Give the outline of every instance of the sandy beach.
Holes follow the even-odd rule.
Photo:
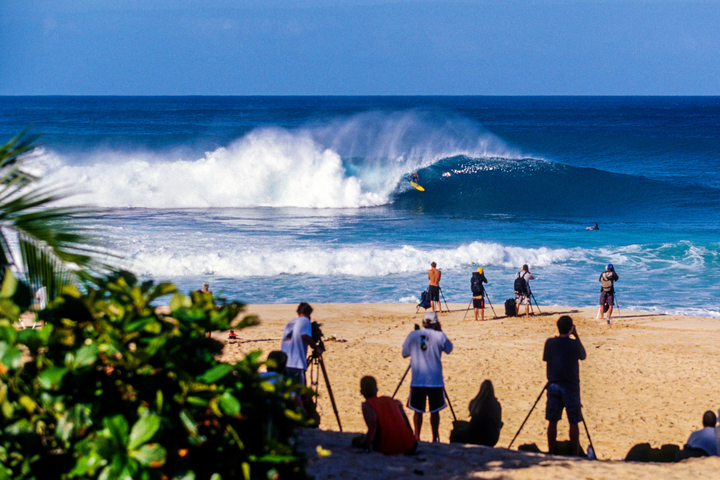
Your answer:
[[[411,304],[314,304],[313,320],[321,322],[326,344],[325,363],[344,431],[340,434],[324,381],[320,379],[321,430],[304,432],[304,442],[312,460],[309,470],[320,478],[408,478],[419,476],[432,478],[712,478],[720,467],[720,458],[691,459],[677,464],[634,464],[621,461],[633,445],[646,442],[656,447],[669,443],[682,446],[691,432],[700,428],[702,412],[720,407],[716,387],[719,371],[720,320],[623,311],[616,315],[611,326],[595,318],[598,310],[587,308],[540,307],[541,313],[530,317],[494,318],[491,309],[486,310],[486,322],[475,322],[471,310],[463,321],[467,304],[450,304],[451,312],[440,315],[443,330],[454,344],[454,351],[443,360],[447,393],[458,419],[468,419],[468,404],[484,379],[491,379],[503,410],[504,427],[496,448],[447,444],[453,418],[449,408],[441,413],[440,435],[442,444],[430,444],[429,416],[426,416],[418,455],[414,457],[385,457],[374,452],[367,457],[348,446],[352,433],[366,430],[360,411],[359,379],[366,374],[377,378],[380,395],[392,395],[409,363],[399,354],[405,337],[423,317]],[[572,316],[589,357],[579,366],[584,414],[600,462],[556,457],[515,451],[519,445],[534,443],[544,452],[546,448],[545,398],[540,401],[510,451],[506,449],[545,384],[545,365],[541,358],[545,340],[557,333],[555,322],[562,313]],[[228,342],[225,332],[216,332],[216,338],[226,342],[222,360],[234,361],[252,350],[270,351],[279,348],[282,328],[294,315],[296,305],[251,305],[246,312],[260,316],[261,325],[240,331],[238,341]],[[568,439],[565,415],[558,426],[558,440]],[[332,455],[320,459],[314,452],[318,444],[333,451]],[[396,395],[404,403],[408,396],[409,377]],[[589,441],[581,425],[581,445],[586,449]],[[503,305],[494,305],[498,316],[504,313]]]

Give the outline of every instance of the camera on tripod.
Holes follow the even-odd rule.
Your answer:
[[[323,326],[314,320],[311,324],[313,341],[315,342],[317,348],[312,351],[311,357],[316,359],[319,355],[318,351],[319,352],[324,352],[325,350],[323,339],[324,335],[320,327]]]

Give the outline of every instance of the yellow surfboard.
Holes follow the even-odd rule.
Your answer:
[[[415,188],[420,191],[425,191],[425,189],[421,186],[415,182],[414,181],[410,181],[410,184]]]

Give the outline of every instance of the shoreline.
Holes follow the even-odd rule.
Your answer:
[[[624,311],[610,325],[596,318],[597,308],[539,307],[542,313],[533,316],[493,318],[491,309],[485,310],[487,321],[475,323],[472,310],[462,319],[468,304],[449,304],[452,312],[439,315],[443,330],[454,344],[453,353],[443,356],[444,377],[449,399],[459,420],[468,419],[467,406],[484,379],[491,379],[503,410],[504,424],[497,447],[507,447],[545,384],[545,365],[541,357],[545,340],[557,334],[556,322],[559,315],[571,315],[589,357],[580,363],[581,395],[585,418],[598,458],[602,460],[622,460],[633,445],[648,442],[655,447],[670,443],[682,447],[691,432],[699,429],[703,412],[707,410],[717,411],[720,402],[713,387],[720,376],[720,354],[716,347],[720,342],[720,323],[717,319]],[[359,379],[366,374],[377,378],[380,395],[392,395],[409,362],[399,354],[404,337],[422,320],[423,309],[417,313],[414,304],[335,304],[314,304],[313,320],[322,324],[326,347],[324,359],[344,432],[365,432],[365,427],[360,410]],[[295,305],[249,305],[246,313],[260,316],[261,324],[238,332],[239,341],[228,342],[226,332],[215,332],[216,338],[226,343],[221,360],[234,362],[250,351],[260,349],[266,354],[279,347],[282,328],[295,314]],[[543,451],[547,450],[544,396],[531,415],[512,447],[534,443]],[[324,382],[321,378],[319,406],[322,430],[339,431]],[[452,413],[447,408],[441,412],[440,441],[447,444],[452,424]],[[568,439],[568,425],[565,414],[558,425],[558,440]],[[408,398],[409,382],[406,378],[396,397],[403,402]],[[425,418],[420,441],[430,441],[429,418]],[[581,445],[587,450],[587,436],[581,427]],[[509,453],[505,448],[495,448],[499,452]]]

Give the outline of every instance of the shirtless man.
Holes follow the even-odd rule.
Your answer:
[[[428,278],[430,282],[428,290],[429,295],[433,312],[435,312],[435,302],[437,302],[438,308],[438,312],[442,314],[442,305],[439,298],[440,292],[439,282],[441,278],[441,271],[436,268],[436,262],[431,262],[431,268],[428,272]]]

